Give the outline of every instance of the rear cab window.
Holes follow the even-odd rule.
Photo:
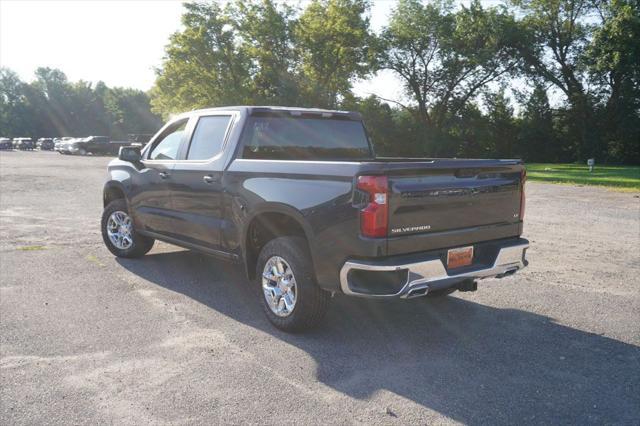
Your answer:
[[[303,160],[324,160],[343,161],[368,160],[373,158],[373,153],[362,122],[335,116],[323,118],[316,114],[295,116],[287,114],[259,114],[248,117],[243,132],[241,142],[241,158],[248,159]]]

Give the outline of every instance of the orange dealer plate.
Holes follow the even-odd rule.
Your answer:
[[[471,265],[473,260],[473,252],[474,254],[473,246],[469,246],[467,247],[457,248],[448,250],[447,259],[447,267],[450,269]]]

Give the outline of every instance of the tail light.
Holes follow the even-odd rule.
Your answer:
[[[526,169],[523,169],[521,173],[521,188],[520,209],[520,220],[524,220],[525,208],[526,203],[525,188],[526,178],[527,176]]]
[[[387,235],[388,221],[388,181],[386,176],[359,176],[357,183],[357,188],[368,195],[368,203],[360,212],[360,226],[362,235],[368,237],[384,237]]]

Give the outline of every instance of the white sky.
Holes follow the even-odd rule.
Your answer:
[[[163,50],[170,34],[180,28],[181,2],[167,1],[54,1],[0,0],[0,64],[15,71],[25,80],[32,80],[34,70],[40,66],[59,68],[72,80],[103,81],[110,86],[127,86],[146,90],[150,88],[154,80],[153,66],[158,66],[163,55]]]
[[[181,28],[182,1],[168,0],[136,0],[132,1],[118,0],[103,1],[93,0],[81,1],[59,0],[0,0],[0,65],[11,69],[18,73],[23,80],[32,81],[35,68],[42,66],[61,69],[71,81],[81,80],[96,82],[102,80],[109,86],[121,86],[149,90],[155,78],[153,68],[159,66],[170,34]],[[374,93],[385,98],[399,100],[403,99],[401,82],[389,71],[383,71],[373,78],[356,84],[354,89],[359,96]],[[386,23],[394,4],[395,0],[374,0],[371,12],[371,27],[377,31]],[[494,4],[500,0],[486,0],[482,3]]]

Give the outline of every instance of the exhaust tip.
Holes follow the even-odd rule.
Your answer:
[[[406,297],[409,298],[421,297],[427,295],[429,288],[427,287],[422,287],[424,288],[413,289],[408,292]]]

